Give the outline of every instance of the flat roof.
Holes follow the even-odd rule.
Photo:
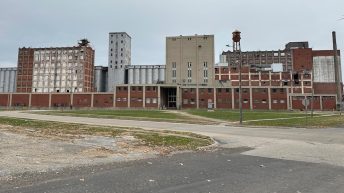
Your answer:
[[[205,34],[201,35],[203,34],[196,34],[194,35],[186,35],[172,36],[166,36],[166,38],[171,38],[186,37],[214,37],[214,35],[212,34],[207,34],[209,35]]]
[[[0,67],[0,70],[17,70],[17,67]]]
[[[109,32],[109,34],[125,34],[131,38],[131,36],[126,32]]]

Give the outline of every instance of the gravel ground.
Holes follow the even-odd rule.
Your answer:
[[[13,176],[24,173],[37,172],[59,171],[63,168],[70,167],[83,166],[114,162],[120,162],[155,157],[161,153],[155,149],[150,148],[146,146],[142,146],[138,140],[131,136],[108,137],[98,136],[82,136],[72,139],[63,139],[65,140],[51,138],[37,137],[21,133],[16,133],[10,132],[10,126],[1,126],[0,131],[0,181],[7,180],[13,180]]]

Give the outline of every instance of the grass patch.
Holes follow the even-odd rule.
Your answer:
[[[101,126],[95,126],[79,124],[69,123],[58,122],[46,121],[34,120],[24,119],[5,117],[0,117],[0,125],[8,125],[16,127],[38,131],[39,135],[46,136],[58,136],[69,135],[67,136],[73,135],[77,136],[78,135],[93,135],[112,136],[116,136],[125,131],[124,129]]]
[[[50,111],[34,112],[38,114],[53,115],[71,116],[86,117],[107,118],[114,118],[121,119],[119,118],[130,119],[134,119],[155,120],[173,120],[186,121],[187,119],[183,116],[175,113],[171,113],[166,111],[154,110],[70,110],[66,111]]]
[[[160,133],[137,133],[133,135],[140,139],[148,145],[150,146],[154,146],[171,147],[181,150],[189,149],[193,150],[198,148],[199,147],[206,146],[212,144],[212,142],[210,138],[206,139],[203,137],[200,138],[196,137],[189,137],[174,135],[168,135]]]
[[[162,131],[149,131],[137,128],[128,128],[100,126],[96,126],[81,124],[66,123],[49,121],[32,120],[6,117],[0,117],[0,125],[14,126],[9,130],[18,133],[24,133],[36,136],[45,137],[70,138],[77,138],[83,135],[89,135],[108,136],[113,137],[123,135],[127,135],[134,136],[142,141],[145,145],[161,147],[168,147],[180,150],[193,150],[203,146],[211,145],[214,142],[208,137],[192,133],[184,132]]]
[[[265,126],[293,127],[304,127],[315,128],[338,127],[344,127],[344,116],[334,115],[324,116],[317,114],[314,115],[313,118],[308,113],[306,121],[306,114],[303,112],[292,112],[270,111],[243,111],[243,117],[244,125]],[[240,117],[239,111],[223,110],[217,110],[208,112],[207,110],[189,110],[185,112],[195,115],[210,118],[226,121],[233,122],[238,122]],[[276,120],[263,120],[265,119],[278,119]]]
[[[284,118],[297,117],[304,116],[304,114],[297,112],[290,112],[270,111],[243,111],[243,114],[244,120],[252,120],[265,119]],[[210,118],[233,122],[239,121],[240,115],[239,111],[229,110],[216,110],[212,111],[202,110],[188,110],[185,112],[195,115]]]
[[[264,126],[273,126],[288,127],[292,127],[313,128],[323,128],[334,127],[338,128],[340,127],[344,127],[344,116],[336,115],[332,115],[334,116],[314,116],[313,118],[309,116],[307,118],[296,118],[285,120],[272,120],[266,121],[266,120],[250,122],[244,123],[249,125]]]

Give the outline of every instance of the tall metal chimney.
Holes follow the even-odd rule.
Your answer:
[[[336,39],[336,33],[334,30],[332,33],[333,44],[334,58],[334,62],[335,78],[337,93],[337,105],[340,104],[341,104],[342,96],[341,91],[342,91],[340,79],[340,72],[341,68],[339,63],[338,60],[337,46]],[[340,110],[340,105],[339,108]]]

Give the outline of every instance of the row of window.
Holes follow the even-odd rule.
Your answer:
[[[110,34],[111,37],[114,37],[114,35],[115,34]],[[121,37],[124,37],[124,34],[122,32]],[[116,37],[117,38],[118,38],[118,34],[115,35]]]
[[[110,42],[112,45],[114,43],[112,39]],[[124,43],[123,39],[122,41],[121,39],[120,43]],[[118,45],[118,41],[116,41],[115,44]]]
[[[83,88],[76,88],[78,87],[72,88],[68,88],[70,89],[64,88],[59,88],[53,87],[55,88],[32,88],[32,92],[40,92],[38,93],[43,92],[68,92],[66,93],[73,92],[83,92]]]
[[[60,63],[36,63],[34,64],[34,68],[44,69],[45,68],[59,68],[76,67],[83,67],[83,64],[81,63],[67,63],[64,62]]]
[[[207,40],[208,38],[209,37],[205,36],[204,35],[203,40]],[[173,36],[172,41],[176,41],[178,39],[174,37]],[[188,41],[192,40],[192,37],[187,37],[187,40],[190,40]]]
[[[187,79],[188,83],[191,83],[192,81],[192,68],[191,70],[192,66],[192,63],[191,62],[187,62],[187,68],[188,66],[187,71]]]
[[[116,69],[123,68],[123,65],[118,66],[116,65],[113,67]],[[114,66],[110,65],[110,69],[111,68]]]
[[[267,89],[258,88],[254,88],[253,87],[252,92],[257,93],[261,93],[259,92],[266,93],[267,93]],[[283,88],[272,88],[272,92],[275,93],[284,93],[287,91]],[[217,88],[217,92],[220,93],[224,92],[228,93],[232,91],[231,90],[230,88]],[[193,88],[184,88],[183,91],[184,93],[188,93],[189,92],[194,93],[195,91],[195,89]],[[242,88],[242,92],[245,93],[249,93],[249,89],[247,88]],[[208,88],[207,91],[208,93],[212,93],[212,88]],[[203,93],[205,92],[205,90],[204,88],[200,88],[200,92]],[[239,88],[235,88],[235,92],[239,93]]]
[[[120,60],[120,64],[123,64],[123,60]],[[111,59],[110,61],[111,65],[113,62]],[[118,64],[118,61],[115,61],[115,64]]]
[[[172,69],[177,67],[177,63],[176,62],[172,62]],[[187,66],[188,68],[192,68],[192,62],[187,62]],[[203,62],[203,67],[207,68],[208,66],[208,62]]]
[[[131,91],[137,91],[142,92],[143,87],[137,86],[139,87],[134,86],[132,88],[131,86]],[[157,87],[151,86],[146,86],[146,91],[154,91],[154,93],[157,89]],[[127,88],[129,87],[117,87],[117,91],[127,91]]]
[[[145,101],[146,104],[156,104],[158,100],[157,98],[146,98]],[[129,99],[131,100],[129,101],[134,102],[143,102],[143,99],[141,98],[133,98],[135,97]],[[127,98],[123,97],[125,98],[116,98],[116,101],[119,102],[127,102]]]
[[[172,62],[172,82],[175,83],[176,83],[176,73],[177,75],[176,70],[176,62]]]
[[[40,55],[44,56],[45,54],[45,56],[53,54],[76,54],[80,52],[81,53],[85,52],[83,51],[85,50],[75,50],[69,49],[71,50],[47,50],[35,51],[34,54],[36,55]]]
[[[115,56],[116,60],[118,58],[118,54],[116,52]],[[110,56],[113,56],[113,53],[110,53]],[[119,54],[122,56],[120,57],[123,57],[123,53]]]
[[[68,55],[70,56],[65,55],[61,56],[56,56],[58,57],[52,56],[53,57],[47,56],[43,57],[39,55],[35,55],[35,57],[34,61],[50,61],[50,59],[54,61],[55,60],[78,60],[78,59],[82,60],[84,59],[84,55],[76,56],[78,55]]]
[[[232,99],[217,99],[217,103],[222,104],[228,104],[232,103]],[[183,103],[184,105],[189,104],[193,105],[196,104],[195,99],[183,99]],[[253,102],[255,104],[267,104],[267,99],[254,99]],[[286,101],[284,100],[279,100],[275,99],[271,101],[273,102],[271,103],[276,104],[280,103],[281,104],[285,104]],[[249,99],[243,99],[243,103],[245,104],[249,103]],[[202,102],[200,103],[207,101],[204,99],[200,99],[199,102]],[[239,100],[237,99],[235,99],[235,103],[239,103]]]
[[[288,52],[287,54],[283,52],[262,52],[248,53],[242,52],[242,57],[259,57],[274,56],[274,57],[281,56],[291,56],[291,53]],[[234,53],[232,53],[230,57],[235,57]]]
[[[192,82],[192,62],[187,62],[187,82],[190,83]],[[203,81],[204,83],[208,83],[208,64],[209,63],[205,62],[203,64],[204,69],[203,67]],[[175,83],[176,83],[176,78],[177,74],[176,67],[176,62],[172,62],[172,82]]]
[[[82,83],[82,78],[80,82],[80,79],[77,79],[77,77],[68,77],[63,79],[58,78],[54,79],[54,78],[49,79],[33,80],[33,84],[41,85],[44,84],[44,85],[49,84],[51,85],[55,83],[58,84],[60,82],[65,83],[65,81],[68,85],[69,83],[73,84],[76,84],[81,85]]]
[[[286,60],[284,59],[266,60],[247,60],[243,59],[242,62],[242,64],[265,64],[280,63],[290,63],[292,62],[291,59]],[[233,64],[237,63],[239,61],[235,60],[230,60],[230,63]]]
[[[322,100],[335,100],[335,97],[333,96],[322,96]],[[303,100],[306,98],[303,96],[294,96],[293,95],[292,100]],[[315,97],[314,95],[313,100],[320,100],[320,97],[316,96]],[[310,100],[313,98],[311,97],[306,97]]]
[[[83,75],[81,74],[77,75],[77,73],[70,72],[68,73],[35,73],[33,76],[33,80],[37,80],[52,79],[64,79],[68,78],[81,79],[83,78]]]

